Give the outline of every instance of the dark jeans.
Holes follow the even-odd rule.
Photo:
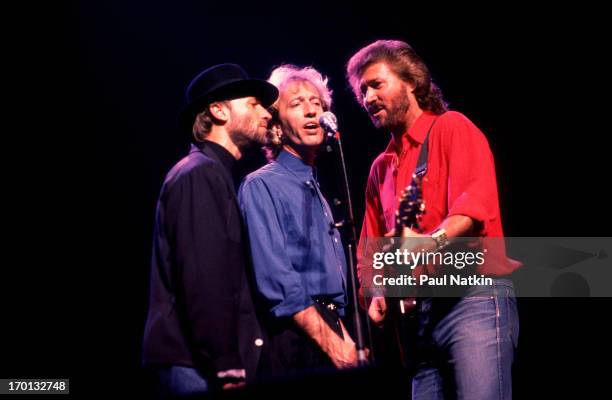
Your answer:
[[[264,340],[264,345],[258,369],[258,378],[263,379],[275,378],[309,374],[334,370],[334,366],[330,359],[311,338],[306,335],[293,321],[288,320],[270,322],[267,326],[267,340]],[[314,304],[324,321],[342,338],[342,333],[339,323],[339,317],[318,304]]]
[[[168,366],[155,368],[150,370],[152,398],[157,399],[180,398],[201,395],[209,391],[209,385],[205,378],[195,369],[191,367],[177,366]]]
[[[464,296],[458,299],[440,298],[428,298],[421,301],[417,311],[418,325],[417,341],[418,349],[417,357],[418,363],[416,375],[413,379],[413,400],[434,399],[511,399],[512,395],[511,369],[518,338],[518,316],[514,289],[511,281],[506,279],[494,279],[493,286],[476,286],[469,288]]]

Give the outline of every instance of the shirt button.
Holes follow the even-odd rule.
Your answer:
[[[338,243],[338,239],[336,238],[334,238],[334,242]]]
[[[254,343],[255,343],[255,346],[259,347],[263,346],[263,340],[261,338],[257,338]]]

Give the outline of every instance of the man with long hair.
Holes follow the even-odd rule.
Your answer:
[[[369,285],[367,257],[361,257],[367,240],[392,235],[419,239],[429,250],[440,251],[457,237],[503,238],[493,158],[487,140],[481,131],[463,114],[448,110],[440,89],[435,85],[424,62],[406,42],[392,40],[379,40],[361,49],[347,63],[347,78],[358,102],[367,112],[377,129],[391,133],[391,139],[385,151],[376,158],[372,165],[366,189],[366,210],[360,237],[358,255],[358,268],[362,289]],[[411,305],[416,306],[417,332],[416,372],[413,381],[413,399],[509,399],[511,395],[511,367],[518,336],[518,318],[512,282],[506,278],[518,265],[506,258],[503,243],[496,241],[486,262],[476,268],[476,274],[493,278],[493,284],[468,286],[458,298],[437,298],[421,295],[413,302],[379,296],[372,297],[368,303],[368,315],[377,326],[387,322],[390,302],[400,301],[404,313]],[[418,231],[406,228],[401,232],[394,232],[396,225],[395,213],[401,191],[409,185],[419,163],[420,153],[424,148],[428,148],[422,188],[423,201],[427,207]],[[414,276],[439,274],[428,265],[414,268]]]

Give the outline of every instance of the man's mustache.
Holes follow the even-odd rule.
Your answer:
[[[375,103],[372,103],[374,104],[368,106],[367,109],[368,113],[373,114],[385,108],[383,103],[379,102]]]

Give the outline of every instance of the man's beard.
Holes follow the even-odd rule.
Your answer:
[[[259,125],[254,121],[247,119],[241,120],[232,120],[227,128],[230,138],[238,148],[247,148],[256,143],[259,144],[265,144],[266,140],[266,132],[260,133]]]
[[[410,106],[408,95],[404,92],[406,91],[402,89],[395,99],[391,102],[383,105],[386,115],[386,119],[383,121],[379,120],[372,116],[369,116],[377,128],[393,132],[403,131],[405,128],[405,122],[406,114]]]

